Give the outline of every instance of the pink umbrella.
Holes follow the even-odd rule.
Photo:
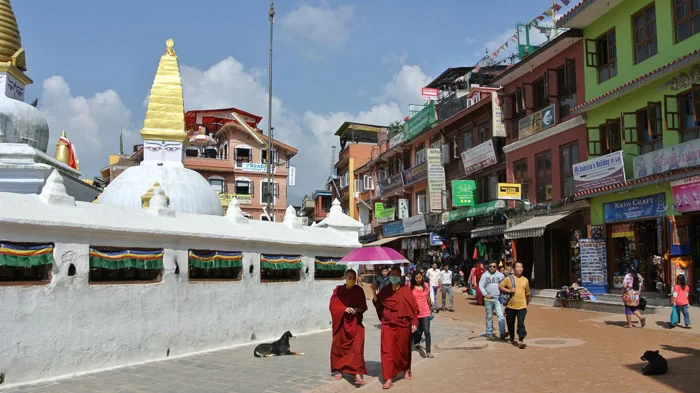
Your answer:
[[[354,250],[341,259],[338,264],[384,265],[408,263],[410,262],[400,253],[390,248],[384,247],[362,247]]]

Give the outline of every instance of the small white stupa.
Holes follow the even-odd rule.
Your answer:
[[[141,135],[144,141],[144,158],[140,166],[130,167],[107,186],[99,198],[98,203],[123,207],[142,208],[142,197],[157,181],[162,190],[169,198],[169,208],[176,212],[222,216],[224,213],[219,196],[207,181],[197,172],[184,168],[184,144],[187,139],[185,127],[183,94],[178,62],[172,38],[166,41],[166,51],[161,57],[152,87],[147,111]]]

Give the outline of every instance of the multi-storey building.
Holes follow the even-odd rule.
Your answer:
[[[559,26],[580,29],[583,33],[585,100],[573,108],[573,114],[585,113],[588,132],[588,155],[591,159],[574,167],[574,184],[577,197],[588,199],[590,204],[590,237],[596,237],[607,253],[606,263],[589,263],[589,270],[599,273],[582,276],[584,285],[604,290],[620,288],[625,273],[634,268],[646,277],[646,288],[667,293],[677,274],[682,271],[690,276],[700,251],[697,213],[700,209],[699,191],[700,111],[700,10],[693,0],[659,0],[642,2],[631,0],[589,1],[579,3],[560,19]]]

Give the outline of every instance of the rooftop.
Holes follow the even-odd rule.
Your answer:
[[[335,135],[355,142],[377,143],[377,134],[384,126],[351,122],[344,122],[336,132]]]
[[[623,2],[625,0],[581,0],[578,4],[573,7],[560,18],[557,21],[557,26],[567,28],[576,28],[581,29],[589,25],[606,13],[608,12]]]

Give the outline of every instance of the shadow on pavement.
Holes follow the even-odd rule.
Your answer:
[[[656,325],[662,328],[668,329],[672,329],[672,328],[669,322],[663,321],[656,321]]]
[[[681,392],[688,392],[697,391],[697,388],[700,383],[700,375],[697,371],[697,365],[700,357],[691,355],[667,359],[668,365],[668,370],[667,374],[659,376],[644,376],[641,372],[642,367],[646,366],[646,362],[625,365],[630,369],[638,373],[640,378],[652,378],[658,382],[668,386]],[[675,348],[678,349],[691,349],[689,348]]]
[[[368,376],[379,378],[381,375],[381,363],[377,361],[366,361],[366,365],[368,374]]]
[[[700,350],[688,347],[679,347],[665,344],[661,344],[661,349],[667,351],[675,352],[677,353],[689,355],[700,356]]]
[[[623,327],[627,325],[627,322],[625,321],[604,321],[605,324],[610,326],[614,326]],[[633,321],[633,325],[636,327],[638,327],[640,326],[638,321]]]

